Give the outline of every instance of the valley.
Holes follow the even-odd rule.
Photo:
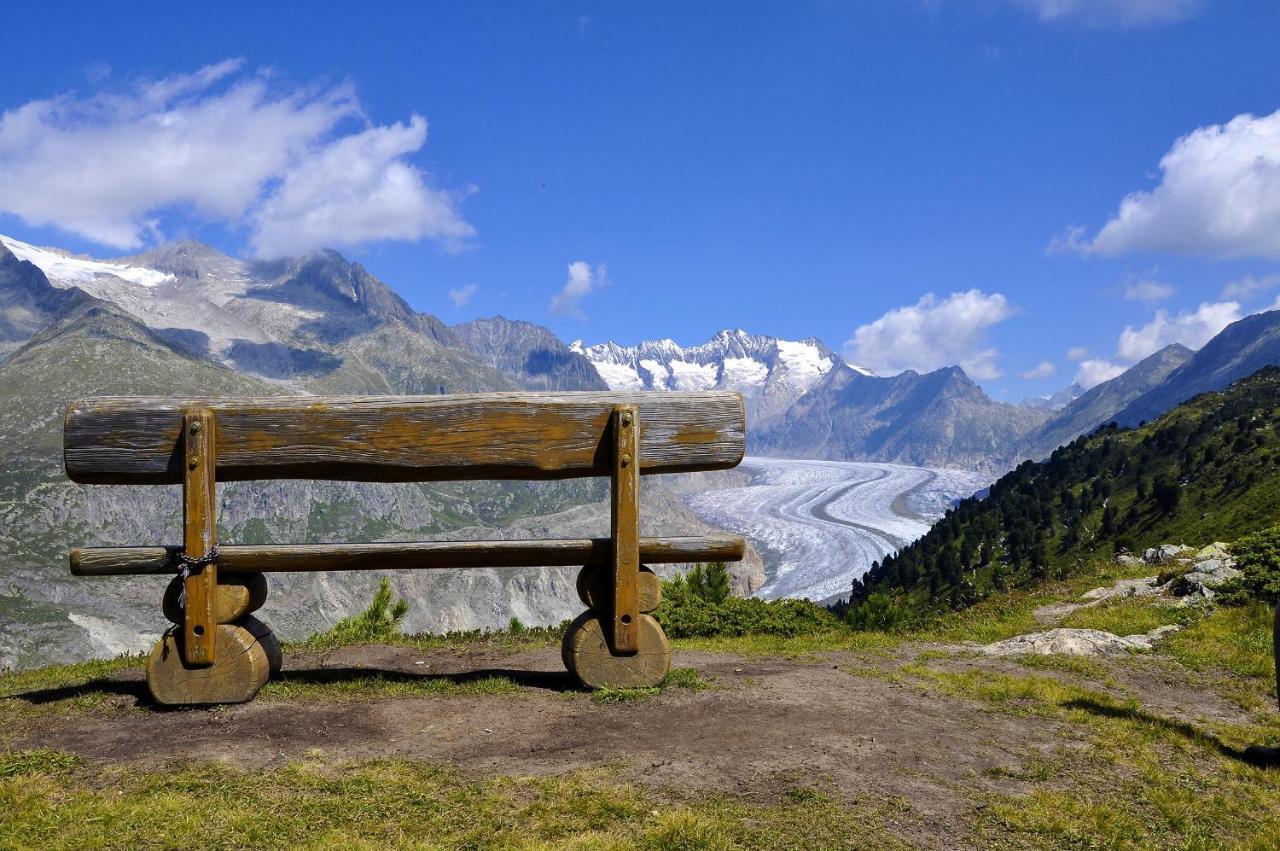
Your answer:
[[[766,598],[799,597],[822,600],[848,594],[851,580],[865,573],[873,563],[922,536],[954,501],[968,496],[990,482],[986,476],[968,471],[933,469],[894,464],[748,457],[738,468],[750,478],[743,486],[686,493],[686,501],[704,522],[747,536],[764,558],[767,580],[755,595]]]

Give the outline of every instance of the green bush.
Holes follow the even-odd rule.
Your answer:
[[[754,598],[738,598],[726,595],[718,601],[703,595],[708,592],[702,584],[695,585],[685,577],[679,576],[663,583],[663,601],[654,614],[668,636],[674,638],[709,637],[724,636],[733,637],[751,634],[768,634],[788,637],[839,628],[841,621],[824,608],[806,600],[783,599],[767,601]]]
[[[1242,576],[1225,584],[1219,595],[1220,602],[1229,604],[1242,604],[1252,599],[1274,602],[1280,595],[1280,525],[1243,537],[1231,546],[1231,551],[1236,561],[1236,567],[1242,571]]]
[[[392,641],[401,635],[401,624],[408,610],[408,604],[403,598],[393,601],[390,580],[384,577],[368,608],[360,614],[343,618],[327,632],[318,634],[309,639],[308,644],[314,647],[327,647],[363,643]]]
[[[726,565],[722,562],[713,562],[706,564],[696,564],[688,575],[687,580],[690,592],[710,603],[719,604],[724,602],[731,597],[731,581]]]
[[[846,623],[854,629],[872,631],[893,631],[903,629],[909,624],[911,617],[909,610],[900,604],[887,594],[877,592],[869,595],[866,599],[850,608],[845,617]]]

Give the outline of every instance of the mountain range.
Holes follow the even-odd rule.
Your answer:
[[[65,569],[66,549],[73,544],[130,544],[177,539],[178,495],[174,488],[86,488],[67,483],[60,466],[62,409],[72,398],[108,394],[258,395],[322,393],[426,394],[519,389],[557,390],[734,388],[747,399],[750,453],[781,456],[963,467],[996,475],[1110,421],[1136,423],[1206,389],[1218,389],[1268,363],[1280,363],[1280,312],[1253,315],[1230,326],[1197,353],[1173,345],[1076,398],[1033,407],[992,401],[959,367],[881,377],[851,365],[817,339],[792,341],[727,329],[697,347],[661,340],[633,345],[565,343],[543,326],[496,316],[451,326],[414,309],[390,287],[332,250],[270,262],[240,261],[199,243],[179,243],[111,261],[0,238],[0,468],[0,667],[143,649],[160,628],[156,579],[71,580]],[[221,489],[220,534],[228,543],[497,537],[540,534],[605,534],[609,525],[602,482],[585,480],[554,483],[468,483],[413,486],[301,482],[235,483]],[[498,626],[514,613],[527,623],[556,622],[576,611],[572,570],[405,574],[394,580],[403,595],[434,602],[411,613],[409,629],[432,630]],[[281,576],[264,615],[284,637],[300,637],[362,607],[372,590],[373,577]],[[708,530],[673,492],[646,481],[644,517],[652,533],[697,534]],[[740,592],[760,585],[758,556],[735,576]]]

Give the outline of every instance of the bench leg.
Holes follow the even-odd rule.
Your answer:
[[[580,572],[577,585],[579,596],[590,609],[571,622],[562,643],[562,659],[569,672],[577,677],[582,684],[590,688],[609,687],[643,688],[658,686],[670,671],[671,647],[662,629],[650,613],[661,602],[661,583],[649,567],[639,567],[637,587],[638,607],[641,612],[636,619],[637,653],[616,656],[611,647],[614,577],[611,569],[587,566]]]
[[[184,660],[182,643],[183,609],[180,602],[184,582],[176,576],[165,591],[163,613],[175,626],[162,637],[148,660],[147,671],[148,686],[153,698],[162,705],[202,705],[244,702],[253,698],[269,678],[280,671],[282,660],[280,644],[270,629],[251,614],[264,604],[267,596],[267,584],[262,574],[223,571],[218,574],[212,609],[216,618],[214,663],[210,665],[189,665]]]

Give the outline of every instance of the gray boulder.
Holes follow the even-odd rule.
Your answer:
[[[1168,565],[1179,559],[1188,557],[1195,549],[1183,545],[1163,544],[1158,547],[1149,548],[1144,552],[1143,559],[1146,563],[1154,565]]]

